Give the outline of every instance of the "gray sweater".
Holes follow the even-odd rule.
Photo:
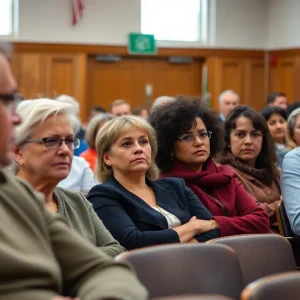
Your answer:
[[[107,299],[130,300],[143,300],[147,298],[147,292],[138,281],[130,267],[124,264],[116,262],[110,257],[85,240],[76,232],[69,228],[60,214],[50,213],[46,208],[42,195],[34,191],[24,182],[14,177],[5,175],[0,171],[0,274],[0,300],[51,300],[54,296],[62,294],[79,297],[83,300],[100,300]]]
[[[66,218],[71,228],[78,232],[82,236],[93,244],[100,248],[107,254],[113,257],[117,256],[117,255],[126,251],[112,236],[106,228],[95,212],[91,204],[81,193],[64,189],[65,188],[56,187],[54,191],[54,197],[57,202],[58,208],[58,212]]]

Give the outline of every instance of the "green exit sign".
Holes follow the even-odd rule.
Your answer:
[[[147,55],[152,54],[156,54],[157,52],[156,44],[155,40],[154,35],[148,34],[134,33],[130,33],[129,36],[128,53],[130,54]]]

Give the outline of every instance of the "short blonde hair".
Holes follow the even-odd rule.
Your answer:
[[[126,104],[130,107],[128,108],[131,108],[130,104],[125,100],[123,99],[117,99],[113,101],[110,106],[110,111],[112,112],[113,107],[121,105]]]
[[[157,142],[155,132],[153,128],[144,118],[136,116],[129,115],[115,118],[107,122],[99,131],[96,138],[97,164],[95,172],[96,178],[101,182],[106,180],[113,176],[113,172],[112,168],[107,166],[104,161],[103,156],[105,153],[109,152],[112,146],[116,141],[122,132],[131,127],[135,127],[140,129],[146,133],[148,137],[151,148],[151,165],[149,169],[146,173],[146,177],[147,177],[153,180],[157,179],[158,175],[158,169],[154,161],[157,153]]]
[[[98,132],[99,129],[98,128],[99,126],[102,122],[111,120],[114,117],[110,114],[106,113],[99,113],[99,114],[93,117],[90,121],[87,127],[86,132],[85,139],[89,147],[93,148],[94,149],[96,148],[95,144],[96,136]]]

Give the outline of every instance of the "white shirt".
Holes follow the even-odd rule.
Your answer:
[[[61,181],[58,185],[60,187],[71,190],[76,191],[81,191],[85,193],[86,193],[94,186],[98,183],[89,165],[84,158],[79,157],[77,156],[73,156],[73,159],[70,173],[69,173],[68,177]]]
[[[161,207],[155,207],[153,206],[152,208],[159,212],[163,215],[164,215],[167,221],[169,229],[177,227],[181,225],[181,221],[179,220],[177,216],[167,211]]]

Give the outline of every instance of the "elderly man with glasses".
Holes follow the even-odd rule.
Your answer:
[[[10,69],[9,63],[4,55],[0,52],[0,208],[0,271],[1,277],[0,300],[13,300],[17,299],[28,300],[51,300],[71,299],[59,296],[79,297],[85,300],[108,299],[146,299],[147,293],[138,281],[131,269],[127,265],[115,262],[105,254],[68,227],[63,218],[58,214],[49,212],[44,204],[44,197],[40,194],[33,191],[31,187],[23,181],[9,175],[4,172],[3,168],[9,165],[12,161],[11,151],[14,146],[14,126],[21,124],[21,118],[16,112],[15,107],[18,101],[14,95],[16,84]],[[66,166],[60,166],[62,173]]]

